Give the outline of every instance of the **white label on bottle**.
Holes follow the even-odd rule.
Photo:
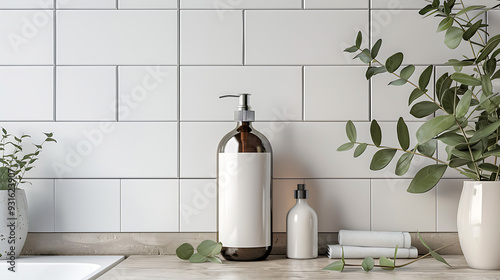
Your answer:
[[[218,226],[219,240],[226,247],[236,247],[241,248],[262,247],[271,246],[271,153],[219,153],[219,176],[218,180],[219,192],[219,222]]]

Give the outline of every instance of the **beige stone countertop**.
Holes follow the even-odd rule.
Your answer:
[[[250,279],[254,280],[267,279],[403,279],[500,279],[500,270],[475,270],[468,268],[463,255],[443,255],[450,264],[451,268],[431,258],[426,258],[408,266],[391,271],[386,271],[376,268],[370,272],[365,272],[359,267],[348,267],[343,272],[325,271],[321,269],[335,260],[321,256],[316,259],[300,260],[288,259],[282,255],[272,255],[266,261],[254,262],[237,262],[223,261],[223,265],[209,262],[198,264],[194,264],[179,259],[174,255],[158,255],[154,256],[142,255],[132,255],[97,280],[128,280],[185,279],[221,279],[230,280]],[[346,263],[361,263],[361,260],[352,260],[346,260]],[[406,263],[407,259],[399,259],[396,264]]]

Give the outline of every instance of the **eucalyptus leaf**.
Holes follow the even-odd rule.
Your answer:
[[[451,74],[451,79],[452,79],[460,83],[471,86],[480,86],[482,85],[481,80],[478,79],[466,74],[458,72]]]
[[[476,22],[463,33],[463,39],[467,41],[474,36],[474,35],[480,27],[482,22],[482,19],[481,19]]]
[[[323,270],[336,271],[342,272],[344,268],[344,262],[340,260],[332,263],[323,268]]]
[[[374,267],[375,263],[373,258],[371,257],[366,257],[363,261],[361,265],[363,270],[367,272],[372,270]]]
[[[461,15],[467,13],[471,11],[485,8],[487,6],[481,5],[473,5],[466,7],[458,12],[457,12],[456,16],[460,16]]]
[[[457,118],[461,118],[465,116],[469,109],[472,98],[472,92],[471,90],[467,90],[465,94],[463,96],[458,103],[455,111],[456,117]]]
[[[492,58],[491,58],[487,60],[485,64],[484,62],[483,69],[488,77],[493,75],[496,69],[497,64],[496,59]],[[498,50],[500,50],[499,48]],[[493,79],[492,77],[491,79]]]
[[[437,29],[437,33],[438,32],[444,31],[450,28],[453,24],[453,17],[445,17],[439,24]]]
[[[410,139],[408,127],[401,116],[398,120],[397,127],[397,132],[398,140],[402,149],[406,151],[409,147],[410,143]]]
[[[408,80],[414,72],[415,70],[415,66],[413,65],[408,65],[402,69],[400,73],[400,77],[403,79]]]
[[[221,259],[215,256],[209,256],[211,257],[207,257],[207,259],[208,261],[220,264],[222,264],[222,263]]]
[[[366,63],[370,63],[373,59],[371,57],[370,53],[368,49],[363,49],[360,53],[356,55],[353,59],[359,58],[362,62]]]
[[[193,255],[194,251],[194,249],[192,245],[188,243],[183,243],[183,244],[179,246],[176,250],[176,254],[180,259],[187,260]]]
[[[422,118],[427,116],[435,112],[435,111],[439,109],[439,106],[433,102],[429,101],[424,101],[414,104],[410,110],[410,114],[417,118]]]
[[[434,251],[430,250],[432,251],[429,251],[429,252],[434,259],[436,259],[436,260],[441,262],[449,266],[450,267],[452,267],[443,257]]]
[[[407,80],[403,79],[399,79],[392,81],[387,85],[400,86],[401,86],[407,83]]]
[[[384,267],[381,268],[383,269],[388,270],[393,270],[394,268],[394,262],[386,257],[382,256],[379,260],[379,265]]]
[[[465,140],[463,135],[460,135],[453,132],[447,132],[442,134],[436,138],[445,144],[451,146],[455,146],[459,144],[465,143]]]
[[[455,117],[452,115],[440,115],[442,116],[437,116],[423,124],[417,131],[416,134],[417,140],[420,145],[430,140],[434,137],[443,132],[450,127],[455,123]]]
[[[354,143],[357,139],[357,134],[355,126],[352,121],[349,120],[346,124],[346,134],[349,140]]]
[[[413,153],[407,152],[408,153],[404,153],[399,159],[396,165],[395,174],[398,176],[403,176],[408,171],[411,164],[412,158],[413,160],[414,155]]]
[[[375,146],[379,147],[381,145],[382,135],[381,129],[376,120],[372,120],[370,128],[370,132],[372,140]]]
[[[483,76],[482,77],[482,90],[484,95],[487,96],[491,95],[492,93],[493,88],[492,83],[490,79],[487,75]]]
[[[189,259],[190,262],[193,263],[202,263],[207,261],[207,257],[198,253],[194,253]]]
[[[456,158],[454,158],[449,161],[449,166],[453,168],[455,168],[468,164],[472,162],[470,159]]]
[[[197,248],[197,252],[202,255],[204,256],[208,256],[211,255],[215,248],[217,247],[218,243],[214,241],[210,240],[205,240],[199,244]]]
[[[390,162],[393,158],[397,150],[393,149],[381,149],[374,154],[372,160],[370,164],[370,169],[375,171],[380,170],[386,167]]]
[[[386,72],[386,71],[385,67],[381,66],[382,67],[368,67],[365,75],[366,77],[366,79],[370,79],[373,76],[382,73]]]
[[[378,39],[374,45],[373,46],[371,52],[371,56],[372,58],[376,58],[376,56],[377,56],[382,43],[382,39]]]
[[[360,49],[356,46],[353,46],[349,47],[345,49],[344,48],[344,52],[354,53],[355,52],[359,50]]]
[[[484,127],[476,131],[473,135],[469,142],[474,142],[479,140],[483,138],[488,136],[497,130],[500,125],[500,120],[499,120]]]
[[[468,60],[460,61],[456,59],[451,59],[447,61],[449,62],[444,63],[446,64],[444,65],[457,66],[469,66],[474,64],[474,61],[472,60]]]
[[[493,172],[498,172],[498,166],[495,165],[490,163],[482,163],[478,165],[479,168],[486,171]]]
[[[432,73],[433,67],[434,66],[430,65],[422,72],[419,78],[419,89],[422,91],[424,91],[429,83]]]
[[[398,69],[402,63],[403,59],[403,54],[400,52],[394,54],[387,59],[385,63],[386,70],[390,73],[392,73]]]
[[[355,45],[358,48],[360,48],[362,43],[362,35],[361,31],[359,31],[356,38]]]
[[[426,6],[420,10],[419,9],[419,14],[422,15],[424,15],[433,10],[434,10],[434,7],[430,4]]]
[[[446,31],[444,43],[447,46],[451,49],[453,49],[457,48],[462,40],[462,39],[464,32],[460,28],[452,26]]]
[[[359,144],[356,148],[354,152],[354,156],[355,158],[360,156],[365,151],[367,147],[367,143],[363,143]]]
[[[343,144],[337,148],[337,151],[345,151],[349,150],[353,148],[355,144],[353,142],[349,142],[344,144]]]
[[[410,105],[416,100],[424,94],[425,93],[418,88],[415,88],[411,93],[409,97],[408,105]]]
[[[500,35],[495,35],[489,39],[485,46],[480,53],[476,60],[476,63],[478,63],[482,61],[487,58],[490,53],[497,47],[500,42]]]
[[[437,140],[433,139],[425,143],[421,144],[418,145],[417,150],[421,153],[429,157],[432,157],[434,154],[436,150],[436,141]]]
[[[418,171],[417,173],[410,183],[409,187],[408,187],[407,191],[411,193],[424,193],[430,190],[437,184],[444,174],[447,168],[447,165],[441,164],[434,164],[425,167]]]

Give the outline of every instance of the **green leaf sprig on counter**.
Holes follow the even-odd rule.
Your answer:
[[[36,167],[33,164],[39,159],[38,157],[42,150],[43,146],[46,142],[57,142],[53,137],[53,133],[45,133],[45,140],[39,144],[35,144],[29,143],[34,146],[34,151],[30,152],[27,152],[27,147],[24,141],[32,136],[24,134],[18,137],[7,132],[6,128],[1,128],[0,151],[1,151],[0,164],[0,190],[8,190],[13,183],[17,188],[19,184],[30,183],[24,180],[25,173]],[[8,182],[12,180],[14,182]]]
[[[429,256],[431,256],[438,261],[443,263],[451,267],[447,261],[440,255],[435,251],[441,250],[452,245],[444,246],[433,251],[424,241],[418,232],[418,236],[421,242],[429,251],[427,254],[423,255],[418,258],[408,262],[400,265],[396,265],[396,259],[398,247],[395,248],[394,256],[392,260],[383,256],[379,260],[379,264],[377,265],[372,257],[366,257],[361,264],[349,264],[345,262],[343,247],[342,248],[342,253],[341,260],[336,261],[330,264],[323,268],[323,270],[337,271],[341,272],[347,267],[361,267],[364,271],[368,272],[372,270],[376,267],[386,270],[392,270],[403,267],[409,265]]]
[[[404,54],[400,52],[391,55],[384,61],[377,57],[382,44],[382,39],[377,40],[371,49],[361,47],[363,39],[360,31],[356,37],[355,44],[344,51],[356,54],[353,59],[359,59],[368,66],[365,75],[368,80],[381,73],[388,73],[396,78],[388,84],[394,86],[411,85],[412,89],[409,93],[408,104],[412,116],[419,119],[431,116],[416,132],[417,143],[411,146],[409,130],[403,118],[399,118],[396,129],[399,147],[382,146],[382,132],[376,120],[371,121],[370,131],[372,143],[357,140],[356,128],[352,120],[346,123],[346,133],[349,141],[339,147],[337,151],[345,151],[355,148],[353,157],[358,157],[369,147],[374,147],[379,149],[373,156],[370,166],[371,170],[381,170],[388,166],[398,153],[401,154],[395,168],[395,174],[399,176],[406,174],[415,155],[433,160],[433,163],[420,169],[413,178],[407,190],[411,193],[423,193],[432,189],[439,181],[448,169],[453,169],[468,178],[478,181],[498,181],[500,176],[500,144],[500,95],[498,88],[494,89],[492,81],[500,78],[500,72],[497,68],[497,62],[500,57],[500,35],[488,34],[486,30],[487,25],[478,17],[490,10],[498,8],[500,4],[488,8],[482,5],[465,6],[462,0],[435,0],[419,11],[419,15],[442,17],[436,32],[444,32],[444,43],[451,49],[456,49],[461,43],[470,46],[470,54],[464,54],[461,60],[451,58],[445,64],[453,67],[454,71],[437,76],[435,82],[432,78],[434,66],[428,65],[418,78],[418,82],[410,80],[415,71],[415,66],[410,64],[403,67]],[[436,156],[437,141],[444,143],[447,158],[443,158]],[[464,68],[472,72],[463,73]],[[489,40],[485,41],[487,33]]]
[[[216,263],[222,264],[221,259],[217,255],[221,252],[222,246],[222,242],[217,242],[210,240],[205,240],[199,244],[197,248],[196,247],[197,252],[195,253],[194,247],[188,243],[184,243],[176,249],[176,254],[179,258],[184,260],[188,260],[192,263],[202,263],[208,261]]]

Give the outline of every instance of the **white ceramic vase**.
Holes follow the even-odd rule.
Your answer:
[[[15,194],[16,202],[16,210],[17,220],[15,220],[15,227],[13,231],[9,225],[14,221],[8,218],[12,217],[9,213],[8,204],[9,192],[6,190],[0,190],[0,255],[1,253],[0,260],[10,259],[11,255],[11,246],[14,246],[15,257],[19,256],[26,240],[28,231],[28,214],[27,201],[25,191],[21,189],[17,189]],[[13,237],[15,240],[15,244],[12,244]],[[10,239],[12,243],[8,243]]]
[[[458,209],[457,222],[460,244],[468,265],[472,268],[479,269],[500,269],[500,182],[492,181],[465,181],[463,187]]]

